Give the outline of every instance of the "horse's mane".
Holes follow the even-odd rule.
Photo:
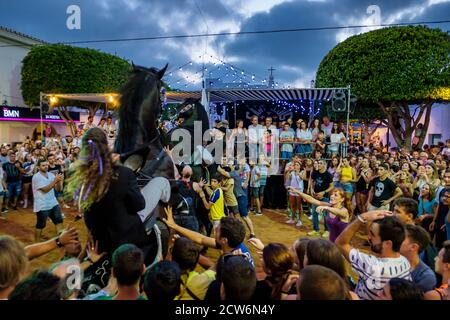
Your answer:
[[[162,84],[161,79],[167,67],[167,66],[161,70],[154,68],[147,68],[133,65],[129,78],[125,85],[121,88],[120,108],[118,113],[119,117],[119,134],[115,146],[116,152],[122,153],[130,151],[135,147],[140,134],[145,137],[147,130],[141,126],[141,119],[140,119],[142,104],[151,95],[158,94],[154,101],[159,101],[159,89]],[[151,106],[151,112],[158,114],[160,106],[156,103]],[[145,125],[151,126],[153,124],[149,123]]]

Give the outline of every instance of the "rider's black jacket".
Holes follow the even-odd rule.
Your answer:
[[[114,171],[107,194],[100,200],[94,203],[84,214],[86,224],[93,237],[99,244],[98,253],[107,252],[112,253],[116,248],[123,244],[128,243],[134,244],[141,248],[148,244],[149,240],[140,218],[136,213],[145,208],[145,200],[140,191],[135,174],[131,169],[121,166],[114,166]]]

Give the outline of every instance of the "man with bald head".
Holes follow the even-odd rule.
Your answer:
[[[193,170],[189,165],[185,165],[181,171],[181,179],[172,186],[171,197],[169,203],[172,207],[174,212],[174,218],[177,223],[178,224],[188,229],[198,232],[199,230],[199,226],[195,208],[196,193],[194,189],[199,188],[195,182],[191,182],[191,178],[193,174]]]

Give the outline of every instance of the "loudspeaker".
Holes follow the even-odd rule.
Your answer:
[[[347,109],[347,97],[345,93],[341,90],[337,90],[334,94],[332,100],[332,110],[335,112],[345,112]]]

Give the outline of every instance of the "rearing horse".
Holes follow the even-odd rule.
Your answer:
[[[152,190],[151,180],[161,177],[170,180],[174,179],[174,169],[172,161],[168,155],[164,152],[157,124],[162,108],[161,90],[163,86],[162,79],[166,70],[167,66],[160,70],[133,65],[132,71],[128,81],[121,90],[118,137],[115,146],[115,151],[121,155],[121,161],[127,166],[134,170],[141,179],[142,193],[146,201],[146,209],[138,213],[143,220],[150,239],[150,257],[146,261],[152,261],[161,256],[165,256],[168,245],[169,232],[166,225],[158,218],[165,217],[163,207],[159,202],[160,198],[156,199]],[[170,186],[169,193],[166,197],[170,197]]]

